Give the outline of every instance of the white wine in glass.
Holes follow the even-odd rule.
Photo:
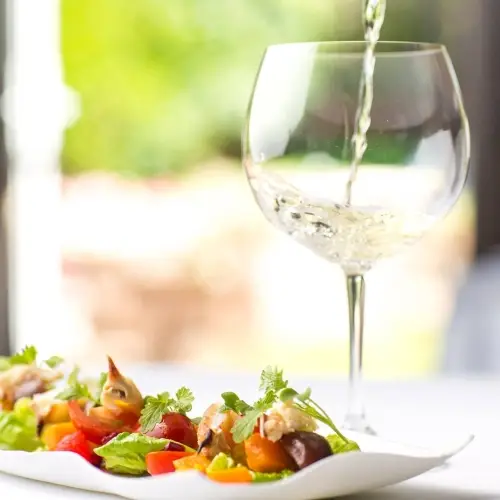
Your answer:
[[[366,419],[361,390],[365,284],[364,276],[378,261],[393,256],[416,242],[453,207],[464,187],[468,170],[470,151],[469,129],[458,83],[447,50],[442,45],[404,42],[380,42],[370,45],[371,55],[367,53],[367,42],[320,42],[276,45],[268,47],[263,57],[251,97],[243,138],[243,163],[255,198],[265,217],[276,227],[327,261],[340,265],[346,275],[349,309],[350,339],[350,395],[345,427],[358,431],[374,433]],[[380,6],[380,0],[370,3]]]

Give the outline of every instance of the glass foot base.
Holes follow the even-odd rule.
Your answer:
[[[365,416],[362,414],[348,414],[344,421],[343,428],[349,430],[370,435],[375,436],[378,434],[375,431],[368,423]]]

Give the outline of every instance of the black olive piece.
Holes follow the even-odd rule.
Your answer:
[[[213,437],[213,432],[210,428],[206,436],[201,443],[200,443],[196,452],[198,455],[202,450],[202,449],[211,444]]]
[[[334,455],[327,440],[322,436],[313,432],[297,431],[292,433],[286,434],[281,438],[280,442],[287,453],[294,461],[299,469],[303,469],[311,464],[329,456]]]

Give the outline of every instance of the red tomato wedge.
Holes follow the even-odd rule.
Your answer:
[[[151,452],[146,455],[146,463],[149,474],[153,475],[157,475],[175,472],[174,461],[193,454],[188,452],[174,451],[160,451],[158,452]]]
[[[86,415],[79,405],[78,402],[73,400],[68,402],[69,415],[73,425],[85,435],[87,439],[95,443],[101,443],[103,439],[110,434],[128,430],[121,421],[114,422],[111,420],[104,421],[90,415]]]
[[[94,445],[87,440],[85,435],[80,430],[74,433],[63,437],[55,447],[55,451],[67,451],[75,453],[79,455],[89,462],[94,465],[99,465],[101,458],[93,453]]]

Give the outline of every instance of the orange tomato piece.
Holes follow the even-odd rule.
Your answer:
[[[254,434],[244,442],[247,462],[249,468],[254,471],[265,473],[275,473],[283,471],[285,469],[296,469],[295,464],[279,442],[274,442],[256,433]]]
[[[65,437],[76,432],[75,426],[70,422],[61,422],[63,423],[45,424],[43,428],[40,436],[43,443],[47,446],[49,450],[55,450],[59,442]]]
[[[216,471],[207,472],[207,477],[214,481],[225,483],[247,483],[252,482],[253,478],[251,473],[248,468],[244,467],[238,467],[234,468]]]
[[[211,463],[209,459],[204,456],[197,454],[178,459],[173,462],[176,471],[195,470],[205,473],[207,468]]]

